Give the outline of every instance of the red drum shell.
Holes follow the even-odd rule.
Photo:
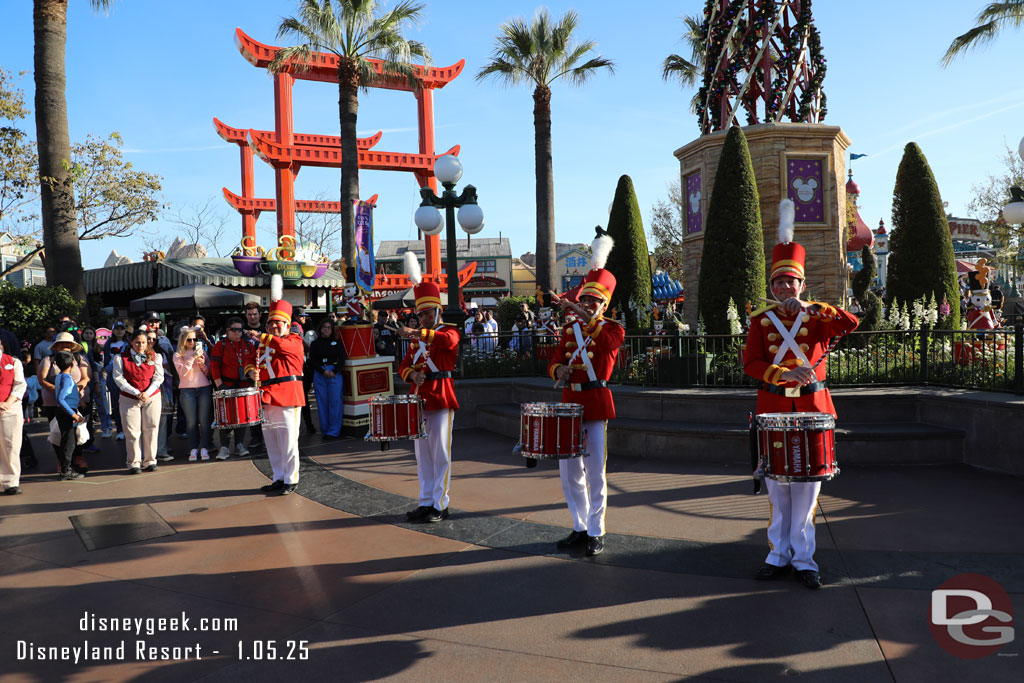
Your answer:
[[[419,395],[405,395],[403,396],[382,396],[372,397],[369,402],[370,420],[368,431],[364,438],[368,441],[388,441],[406,439],[418,439],[427,437],[422,429],[423,423],[423,401]]]
[[[342,324],[337,327],[339,337],[343,345],[348,359],[362,359],[377,357],[374,348],[373,325],[365,324]]]
[[[577,404],[545,403],[522,403],[520,443],[515,451],[526,457],[542,459],[564,459],[584,456],[582,429],[583,407]]]
[[[228,429],[261,423],[262,415],[262,408],[259,391],[254,387],[245,388],[221,390],[213,393],[214,412],[215,420],[219,429]]]
[[[799,425],[801,415],[815,415],[819,414],[793,413],[793,425],[778,424],[779,418],[785,422],[784,414],[773,414],[777,419],[769,428],[759,422],[758,427],[759,454],[765,464],[765,476],[778,481],[791,482],[832,480],[839,472],[835,451],[834,428],[825,425],[831,423],[830,415],[820,413],[820,425]]]

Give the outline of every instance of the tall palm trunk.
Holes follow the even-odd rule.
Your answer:
[[[346,281],[355,282],[356,251],[353,201],[359,200],[359,186],[357,136],[358,98],[359,76],[355,61],[350,59],[342,59],[339,69],[339,111],[342,154],[341,169],[341,214],[342,236],[342,255],[346,263]]]
[[[536,268],[538,285],[545,294],[555,289],[552,279],[555,268],[555,249],[552,148],[550,107],[551,91],[547,85],[538,85],[534,92],[536,207],[536,245],[537,253]]]
[[[64,285],[75,298],[84,302],[85,296],[72,181],[66,166],[71,158],[65,90],[65,60],[67,0],[34,0],[34,49],[35,111],[41,192],[41,210],[47,281],[51,285]]]

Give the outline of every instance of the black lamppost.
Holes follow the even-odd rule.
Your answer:
[[[447,257],[446,262],[448,304],[443,314],[444,322],[460,325],[464,322],[464,316],[459,306],[460,297],[458,275],[455,223],[456,219],[455,209],[459,208],[457,220],[465,232],[470,235],[480,232],[484,225],[483,213],[477,202],[476,188],[471,185],[466,185],[461,195],[457,195],[454,188],[462,175],[462,165],[455,155],[444,155],[435,161],[434,174],[445,189],[439,198],[428,186],[419,190],[423,201],[414,214],[414,220],[418,228],[426,235],[438,235],[447,227],[446,242]],[[439,212],[440,207],[446,210],[445,219]]]

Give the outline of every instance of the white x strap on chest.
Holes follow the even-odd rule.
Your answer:
[[[418,363],[420,358],[424,358],[427,366],[431,372],[438,372],[438,369],[430,357],[428,351],[427,345],[420,339],[418,348],[414,355],[413,360],[414,364]]]
[[[274,379],[276,375],[272,367],[271,360],[271,348],[267,346],[264,353],[259,359],[257,363],[265,365],[270,379]]]
[[[575,322],[572,329],[577,346],[576,350],[570,358],[568,364],[571,365],[578,356],[585,368],[589,381],[593,382],[597,380],[595,372],[590,358],[585,351],[587,345],[592,341],[591,338],[584,339],[582,334],[580,322]]]
[[[798,315],[795,320],[792,328],[787,329],[784,323],[771,311],[767,311],[766,315],[773,323],[776,329],[782,337],[782,341],[774,358],[773,365],[779,365],[787,353],[787,350],[792,352],[796,358],[802,360],[805,365],[810,365],[809,360],[796,342],[796,336],[802,325],[802,316]]]

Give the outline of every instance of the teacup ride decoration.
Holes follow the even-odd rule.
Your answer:
[[[240,246],[236,248],[231,257],[236,270],[244,276],[251,277],[259,276],[261,274],[260,265],[265,259],[265,253],[262,247],[256,245],[255,240],[252,236],[245,236],[242,241]]]
[[[320,253],[320,247],[312,242],[308,241],[300,244],[295,253],[295,260],[300,263],[303,277],[311,279],[315,279],[323,276],[328,267],[328,259]]]
[[[280,275],[285,283],[295,284],[303,278],[301,264],[294,260],[295,252],[295,238],[289,235],[282,235],[279,239],[279,245],[266,253],[266,261],[260,265],[260,271],[267,275]]]

